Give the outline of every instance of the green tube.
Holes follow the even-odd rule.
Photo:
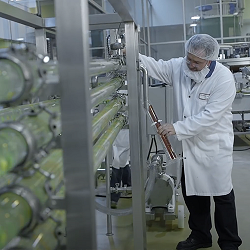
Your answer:
[[[32,110],[33,110],[37,111],[38,107],[42,104],[42,105],[50,110],[55,104],[56,106],[60,104],[60,100],[58,99],[55,100],[49,100],[42,102],[38,103],[34,103],[25,105],[21,105],[16,107],[7,108],[0,110],[0,122],[12,121],[16,121],[19,117],[25,113],[29,112]]]
[[[25,139],[22,134],[11,128],[8,127],[0,130],[0,177],[8,171],[24,162],[27,156],[29,148]],[[21,122],[32,134],[36,141],[37,149],[48,143],[51,139],[53,135],[48,125],[50,117],[48,113],[42,112],[37,116],[28,116],[24,118]],[[101,112],[96,115],[93,120],[93,142],[98,137],[108,124],[109,121],[113,118],[123,105],[123,101],[122,98],[116,98],[108,103]],[[56,125],[55,133],[58,134],[61,132],[60,111],[60,105],[59,101],[54,101],[52,102],[45,103],[50,111],[58,114],[56,121],[57,127]],[[7,113],[11,117],[17,119],[17,113],[19,118],[21,114],[32,108],[36,111],[38,110],[38,105],[29,105],[29,106],[17,108],[11,108],[8,112],[2,113],[2,117],[6,119]],[[0,115],[1,118],[1,112]]]
[[[58,68],[55,62],[41,63],[36,58],[30,61],[28,55],[24,56],[17,53],[5,53],[1,55],[0,64],[0,103],[9,104],[19,104],[26,98],[31,94],[36,93],[38,89],[42,86],[44,80],[55,77],[58,79]],[[43,80],[40,72],[46,77]]]
[[[6,127],[0,130],[0,176],[2,175],[16,166],[22,164],[25,160],[28,154],[29,149],[27,144],[26,139],[21,133],[17,131],[13,128],[8,125]],[[40,148],[45,145],[53,138],[53,134],[48,125],[51,117],[47,112],[43,111],[39,115],[35,116],[27,116],[20,122],[31,134],[34,139],[36,143],[36,147]],[[58,114],[56,118],[53,123],[54,133],[57,135],[61,133],[60,111],[60,107],[59,102],[57,102],[47,108],[52,112]]]
[[[11,61],[7,59],[4,59],[0,60],[0,103],[1,103],[17,98],[20,94],[23,88],[24,88],[25,82],[23,74],[21,69],[18,65]]]
[[[19,165],[26,157],[28,149],[28,146],[23,136],[18,132],[12,129],[6,128],[2,130],[0,130],[0,176],[4,175],[7,172],[15,166]]]
[[[60,211],[56,210],[58,211],[53,211],[52,215],[56,220],[60,221],[60,225],[59,225],[53,220],[49,218],[43,223],[38,225],[33,231],[30,237],[28,238],[20,237],[18,243],[14,246],[5,250],[9,250],[21,249],[26,250],[53,250],[57,249],[58,241],[57,237],[58,237],[62,240],[65,236],[65,211],[60,210]]]
[[[8,185],[10,185],[14,182],[17,177],[17,175],[13,173],[9,172],[11,173],[8,173],[0,177],[0,189]]]
[[[0,52],[0,103],[13,105],[20,104],[22,101],[30,96],[30,94],[35,94],[41,87],[44,82],[59,82],[57,61],[50,61],[45,63],[47,57],[42,60],[37,60],[38,58],[34,57],[34,54],[24,51],[21,52],[17,50],[14,52],[5,50]],[[120,66],[118,60],[105,60],[101,59],[99,60],[94,60],[90,62],[89,69],[90,77],[117,70]],[[42,79],[41,75],[45,76]]]
[[[108,72],[117,70],[120,67],[119,62],[118,60],[109,60],[101,59],[97,59],[90,62],[90,68],[89,70],[90,76],[94,76],[99,75],[104,73],[108,73]]]
[[[109,96],[113,93],[123,85],[123,80],[120,78],[113,78],[113,79],[106,83],[102,84],[97,87],[92,89],[91,92],[91,106],[94,107],[102,102],[107,99],[108,95]]]
[[[96,139],[100,134],[108,125],[109,121],[114,118],[114,117],[121,108],[123,106],[123,102],[122,98],[116,98],[108,103],[101,112],[100,112],[93,118],[92,127],[93,137],[93,141],[97,140]]]
[[[19,233],[21,229],[27,225],[31,220],[32,216],[32,212],[30,207],[26,200],[25,200],[20,196],[10,191],[9,192],[6,186],[7,191],[0,195],[0,250],[14,237]],[[50,189],[54,191],[63,179],[62,160],[62,150],[54,150],[41,164],[41,168],[42,170],[54,175],[54,179],[50,180]],[[43,206],[49,198],[47,193],[45,190],[45,183],[48,178],[37,170],[33,176],[21,179],[17,184],[26,188],[32,192],[39,200]]]
[[[60,183],[63,179],[63,173],[62,154],[62,150],[56,149],[58,150],[53,150],[53,152],[47,157],[43,160],[40,166],[41,169],[46,172],[51,173],[56,177],[50,181],[50,185],[52,190],[54,190]],[[40,201],[43,205],[47,200],[48,196],[44,189],[44,184],[46,180],[46,177],[39,172],[37,171],[33,176],[28,178],[24,178],[20,181],[19,185],[21,185],[31,189],[34,194]]]
[[[13,238],[18,235],[19,231],[28,224],[32,215],[32,212],[30,207],[28,203],[22,197],[12,193],[5,193],[1,195],[0,196],[0,222],[1,220],[0,227],[0,249],[4,249],[2,248]]]
[[[125,117],[121,115],[117,118],[115,118],[111,125],[109,127],[98,140],[94,146],[93,149],[94,169],[94,175],[101,163],[105,157],[107,155],[108,151],[113,143],[119,132],[121,130],[125,123]]]

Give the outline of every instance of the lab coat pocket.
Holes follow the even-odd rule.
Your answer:
[[[219,152],[219,138],[218,134],[211,134],[209,135],[199,135],[194,138],[195,146],[195,154],[200,157],[205,157],[209,156],[210,157],[218,154]]]

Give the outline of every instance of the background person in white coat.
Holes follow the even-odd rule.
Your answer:
[[[218,244],[222,250],[237,250],[242,242],[238,234],[234,192],[232,184],[231,175],[233,164],[233,145],[234,137],[232,125],[232,103],[235,97],[235,85],[232,73],[224,66],[216,61],[219,51],[219,46],[216,40],[207,34],[197,34],[190,38],[185,45],[185,58],[174,58],[167,61],[157,60],[140,54],[140,60],[148,70],[149,76],[165,83],[173,86],[174,98],[174,124],[163,124],[157,132],[164,135],[174,135],[181,144],[179,155],[183,154],[182,189],[185,202],[189,212],[189,225],[191,232],[188,238],[184,241],[179,242],[176,249],[181,250],[193,250],[212,246],[210,204],[210,196],[213,196],[215,204],[215,226],[219,237]]]
[[[113,155],[112,170],[110,184],[111,187],[116,187],[124,186],[126,185],[127,187],[131,186],[131,172],[129,164],[130,158],[130,153],[129,134],[129,130],[127,129],[122,129],[118,134],[112,146],[113,150]],[[118,192],[115,192],[111,193],[111,208],[117,208],[117,204],[120,197],[120,193]]]

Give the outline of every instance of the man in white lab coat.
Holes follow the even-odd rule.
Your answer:
[[[219,46],[216,40],[207,34],[198,34],[190,38],[185,45],[185,58],[176,58],[166,61],[161,60],[157,61],[152,58],[140,55],[140,60],[146,67],[150,76],[160,81],[173,86],[174,96],[174,110],[175,122],[171,124],[163,124],[157,132],[164,135],[173,135],[182,143],[178,153],[183,155],[182,190],[185,202],[190,213],[189,218],[190,236],[184,241],[179,242],[176,249],[181,250],[194,250],[212,246],[210,206],[210,197],[212,195],[215,203],[215,226],[219,237],[218,244],[222,250],[237,250],[242,243],[238,234],[234,193],[232,184],[231,175],[233,164],[233,145],[234,137],[232,125],[232,103],[235,97],[235,83],[232,73],[224,66],[216,61],[219,51]]]

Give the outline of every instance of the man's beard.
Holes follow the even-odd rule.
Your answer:
[[[193,71],[189,69],[186,62],[186,58],[184,58],[183,61],[183,66],[184,74],[193,80],[197,83],[203,82],[204,81],[206,76],[209,72],[210,70],[208,66],[206,65],[202,70],[198,71]]]

